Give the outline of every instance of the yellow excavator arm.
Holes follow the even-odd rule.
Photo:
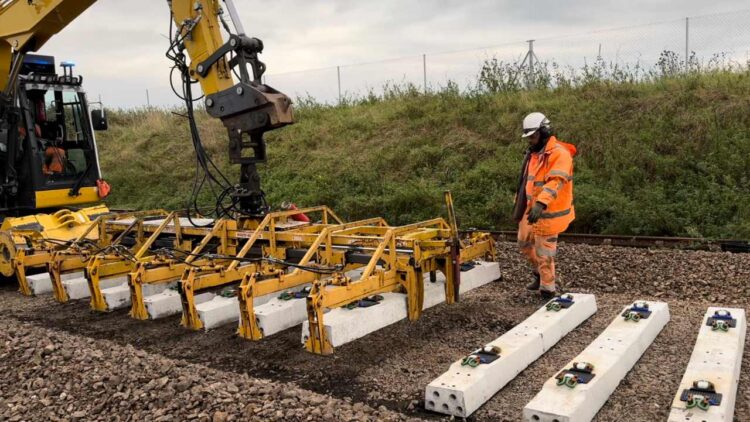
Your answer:
[[[291,102],[288,97],[261,82],[265,66],[257,57],[263,50],[263,42],[245,34],[232,0],[167,0],[173,23],[167,55],[181,75],[193,142],[198,160],[208,179],[220,180],[222,193],[217,200],[217,211],[255,217],[269,211],[255,165],[265,161],[264,133],[293,122]],[[16,232],[22,228],[30,228],[41,238],[52,236],[61,241],[72,239],[76,233],[69,218],[61,223],[59,218],[40,215],[18,218],[2,218],[11,215],[24,215],[37,209],[52,207],[66,207],[96,200],[96,187],[84,187],[91,195],[77,194],[80,189],[32,189],[18,181],[32,168],[38,172],[39,168],[20,161],[46,152],[37,145],[37,138],[55,139],[37,134],[42,128],[34,126],[32,107],[28,107],[27,85],[43,81],[41,74],[30,76],[22,73],[25,55],[39,50],[46,42],[94,4],[96,0],[0,0],[0,157],[0,220],[3,224],[0,233],[0,273],[9,275],[16,246],[25,242]],[[190,90],[193,83],[200,83],[207,113],[221,120],[227,129],[230,162],[241,165],[239,183],[235,184],[210,174],[212,162],[205,157],[193,114],[193,100]],[[36,206],[9,205],[7,198],[28,197],[37,194]],[[58,82],[80,84],[81,79],[73,76],[70,69]],[[81,211],[93,215],[106,213],[108,209],[95,207]],[[54,201],[38,201],[41,194],[48,198],[55,193]],[[31,88],[36,96],[44,88],[39,85]],[[230,28],[226,19],[225,8],[234,29]],[[228,207],[223,203],[228,197],[231,203]],[[222,29],[230,36],[224,40]],[[84,226],[91,221],[81,221]]]
[[[246,36],[232,0],[167,0],[175,26],[170,32],[171,44],[167,54],[182,75],[183,90],[197,80],[203,92],[206,111],[213,117],[221,119],[227,129],[230,162],[241,166],[239,183],[234,187],[226,187],[226,197],[231,198],[233,210],[246,215],[262,215],[268,211],[255,163],[265,162],[264,133],[293,122],[291,102],[287,96],[262,83],[261,78],[266,67],[257,57],[263,50],[262,40]],[[25,54],[36,51],[95,2],[95,0],[0,0],[0,121],[3,117],[3,106],[7,110],[13,107],[14,91]],[[198,130],[191,123],[191,130],[199,163],[203,164]],[[225,19],[225,8],[234,27],[233,32]],[[192,97],[186,102],[192,122]],[[222,26],[229,35],[228,40],[224,41],[221,30]]]
[[[93,4],[96,0],[0,0],[0,91],[6,92],[9,86],[13,84],[21,63],[22,54],[36,51],[50,39]],[[16,68],[14,73],[12,68],[15,63]]]
[[[38,51],[50,39],[96,2],[96,0],[0,0],[0,91],[5,91],[8,86],[13,83],[12,66],[17,55]],[[226,59],[222,57],[210,66],[214,71],[207,70],[203,75],[193,69],[220,50],[225,43],[221,34],[219,18],[223,10],[218,0],[167,0],[175,22],[182,34],[187,36],[184,42],[192,61],[191,75],[199,81],[204,94],[208,95],[231,88],[234,84]],[[234,6],[230,1],[227,6],[231,9],[231,17],[235,25],[241,25],[233,10]]]

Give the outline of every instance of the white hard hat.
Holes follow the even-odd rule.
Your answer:
[[[539,112],[532,112],[525,117],[523,121],[523,138],[530,136],[538,130],[543,127],[550,128],[550,122],[545,115]]]

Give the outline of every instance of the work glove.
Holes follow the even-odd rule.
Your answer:
[[[540,202],[536,202],[529,213],[527,219],[530,224],[535,224],[540,218],[545,209],[546,209],[546,205]]]

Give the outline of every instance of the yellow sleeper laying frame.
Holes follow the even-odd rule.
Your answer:
[[[114,214],[98,217],[79,238],[66,247],[54,251],[47,257],[47,267],[52,283],[54,298],[61,303],[66,303],[69,299],[62,282],[62,275],[72,271],[86,270],[92,259],[106,251],[111,255],[125,247],[120,244],[125,235],[135,230],[136,234],[136,246],[144,241],[144,232],[141,227],[144,218],[164,216],[168,212],[161,210],[154,211],[143,211]],[[91,233],[95,234],[96,241],[86,241]],[[119,224],[117,223],[132,220],[130,224]]]
[[[363,266],[357,262],[350,263],[346,262],[345,251],[335,250],[331,247],[326,247],[321,254],[320,248],[334,236],[346,230],[358,227],[383,227],[388,224],[381,217],[353,222],[322,227],[318,234],[312,233],[299,233],[300,245],[310,244],[307,250],[295,269],[290,273],[285,273],[282,269],[273,274],[265,274],[248,272],[244,275],[238,291],[238,298],[240,306],[240,324],[238,333],[241,337],[254,340],[262,339],[263,334],[257,322],[254,310],[254,298],[290,289],[316,281],[322,277],[321,273],[303,269],[302,266],[308,266],[313,260],[323,266],[339,265],[344,272]]]
[[[307,350],[319,354],[331,354],[333,349],[324,326],[324,310],[350,304],[379,293],[390,292],[406,293],[408,319],[419,319],[423,306],[425,273],[444,272],[446,303],[457,301],[459,267],[461,262],[482,258],[494,259],[494,245],[488,233],[476,233],[462,242],[458,237],[451,201],[448,195],[449,221],[439,218],[402,226],[390,226],[380,217],[345,223],[326,206],[269,213],[262,220],[246,218],[217,220],[209,227],[183,223],[177,213],[167,213],[161,210],[100,217],[65,248],[50,250],[47,258],[56,298],[62,302],[68,300],[60,280],[63,273],[84,268],[91,293],[91,308],[98,311],[107,311],[108,307],[101,290],[101,281],[108,277],[127,275],[131,298],[130,317],[148,320],[143,286],[178,281],[182,307],[181,325],[194,330],[203,328],[195,303],[195,295],[203,291],[236,286],[240,310],[239,336],[256,341],[264,337],[255,316],[254,299],[307,285],[311,286],[307,301],[310,332],[306,342]],[[319,222],[295,221],[292,217],[301,214],[317,217]],[[128,233],[135,238],[134,246],[127,248],[120,243]],[[360,277],[350,276],[355,268],[362,272]],[[164,239],[171,242],[172,248],[164,248]],[[24,258],[27,263],[38,265],[35,261]],[[96,242],[84,240],[95,237]]]
[[[324,311],[328,309],[344,306],[368,297],[385,292],[404,292],[407,296],[407,315],[410,320],[417,320],[422,313],[424,294],[424,274],[439,270],[446,276],[445,288],[446,302],[450,304],[457,300],[459,264],[479,258],[494,259],[494,243],[487,233],[473,235],[464,246],[451,234],[455,232],[442,218],[427,221],[398,227],[359,227],[343,231],[327,240],[333,245],[348,244],[368,244],[372,254],[361,276],[356,281],[341,273],[327,279],[316,279],[307,298],[308,318],[310,332],[305,344],[306,350],[318,354],[328,355],[334,353],[324,323]]]
[[[108,277],[127,276],[135,270],[138,264],[149,262],[156,259],[152,252],[155,242],[169,229],[175,236],[172,242],[173,249],[177,251],[189,251],[192,243],[190,239],[183,235],[180,218],[176,212],[172,212],[164,218],[159,220],[158,226],[148,227],[142,219],[134,221],[138,228],[138,234],[136,238],[136,244],[132,249],[132,253],[107,253],[99,254],[88,262],[86,275],[91,295],[91,308],[96,311],[110,311],[102,292],[101,281]]]
[[[232,237],[247,239],[235,256],[218,260],[209,258],[205,265],[193,265],[187,267],[180,281],[180,293],[182,301],[182,325],[195,331],[204,327],[200,319],[195,304],[195,293],[203,290],[239,284],[247,274],[257,274],[270,275],[277,274],[284,269],[287,249],[296,249],[311,244],[321,230],[330,225],[332,221],[339,225],[344,223],[329,207],[319,206],[297,210],[268,213],[260,222],[248,220],[239,223],[247,229],[229,233]],[[302,214],[314,215],[320,213],[322,222],[314,224],[289,220],[292,216]],[[260,250],[260,256],[250,257],[249,254],[254,247]]]
[[[109,209],[104,206],[94,206],[76,211],[60,210],[52,214],[41,214],[15,218],[6,218],[0,227],[0,273],[9,277],[15,275],[19,284],[19,291],[23,294],[29,296],[33,295],[26,277],[30,272],[40,268],[45,268],[51,257],[56,251],[68,248],[72,241],[80,243],[84,238],[91,241],[97,241],[96,232],[90,232],[93,221],[103,216],[111,215]]]
[[[236,222],[232,220],[219,220],[190,253],[182,260],[159,254],[144,258],[139,257],[134,269],[129,275],[129,282],[131,294],[131,307],[130,316],[136,319],[145,320],[149,318],[144,299],[143,289],[144,285],[166,284],[174,281],[178,281],[188,266],[197,266],[210,264],[205,259],[194,259],[202,253],[212,239],[220,239],[215,252],[219,255],[233,255],[236,249],[236,239],[229,237],[230,230],[236,231]]]

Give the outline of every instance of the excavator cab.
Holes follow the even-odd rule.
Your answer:
[[[100,201],[96,182],[101,178],[93,124],[85,94],[82,88],[82,76],[73,76],[73,63],[62,62],[63,75],[56,74],[54,57],[28,54],[25,58],[19,75],[14,108],[18,111],[15,128],[8,126],[7,131],[18,131],[6,139],[15,141],[0,145],[0,157],[3,175],[7,181],[0,197],[0,207],[5,215],[12,214],[21,215],[42,209],[66,207]],[[102,113],[96,116],[96,127],[107,127]]]

